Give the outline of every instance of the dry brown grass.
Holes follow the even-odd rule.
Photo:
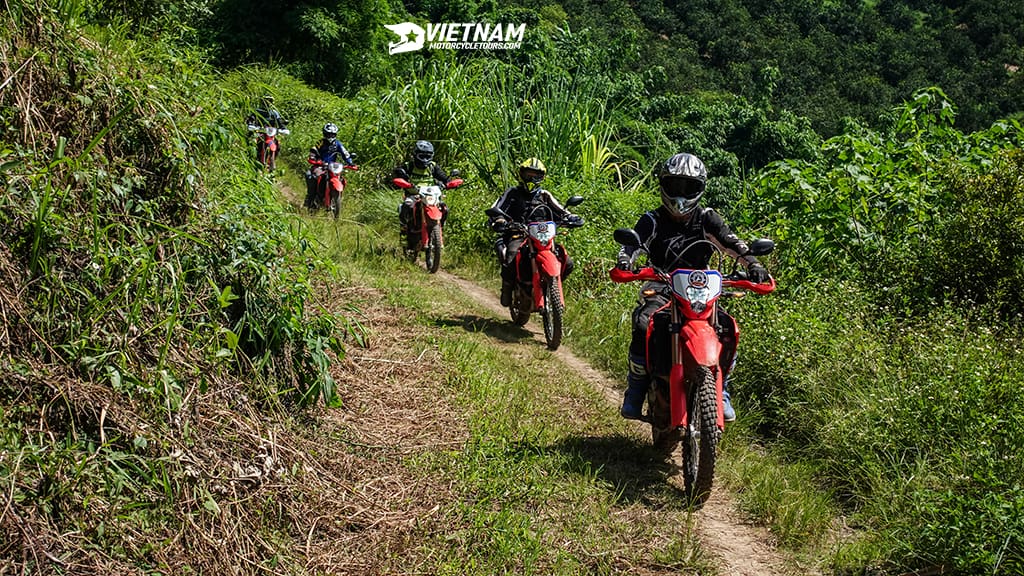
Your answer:
[[[11,470],[0,494],[0,529],[5,543],[0,546],[0,573],[141,574],[140,564],[165,568],[169,573],[252,574],[262,573],[393,574],[396,557],[405,565],[416,564],[417,544],[443,520],[437,515],[452,498],[450,486],[407,464],[409,459],[429,451],[458,447],[467,435],[440,392],[444,371],[434,350],[411,348],[418,330],[405,321],[403,311],[385,303],[381,295],[370,289],[345,287],[347,303],[358,302],[369,337],[366,348],[350,347],[350,355],[332,369],[344,407],[337,409],[320,408],[302,412],[253,396],[253,384],[226,377],[218,378],[204,394],[192,383],[181,411],[162,413],[163,421],[154,421],[145,408],[103,383],[88,382],[67,371],[21,362],[22,375],[0,368],[5,404],[22,406],[22,435],[58,451],[65,438],[96,443],[94,453],[70,452],[63,465],[49,471],[21,469],[15,452],[0,454],[0,465]],[[125,458],[147,463],[167,476],[147,482],[137,478],[131,501],[146,513],[128,511],[125,499],[109,498],[101,467]],[[13,497],[15,493],[33,495],[45,508]],[[4,291],[5,311],[18,301],[9,302]],[[81,465],[83,460],[95,460],[96,466]],[[75,465],[93,471],[79,474]]]

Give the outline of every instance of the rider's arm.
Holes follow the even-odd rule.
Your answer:
[[[515,187],[510,187],[504,191],[504,193],[495,200],[491,207],[500,209],[511,217],[515,216],[509,213],[512,193]],[[496,220],[501,218],[489,218],[488,224],[493,225]]]
[[[637,232],[642,244],[638,247],[632,247],[622,246],[618,256],[618,261],[621,262],[630,260],[636,250],[641,249],[648,252],[651,240],[654,238],[657,228],[657,222],[652,212],[647,212],[640,217],[632,229]]]
[[[442,169],[434,162],[432,171],[432,175],[434,179],[446,185],[448,184],[449,178],[446,172]]]
[[[717,212],[708,208],[703,215],[705,234],[706,238],[728,255],[735,258],[747,268],[754,264],[759,264],[757,258],[749,253],[749,246],[732,231]]]
[[[307,158],[308,163],[314,165],[318,165],[322,163],[318,147],[311,147],[309,154]]]
[[[338,152],[342,159],[346,165],[352,165],[353,161],[349,153],[342,143],[339,140],[335,139],[334,143],[336,144]]]
[[[409,179],[410,175],[411,167],[408,162],[395,167],[392,173],[392,178],[396,178]]]
[[[546,204],[547,204],[556,220],[563,220],[570,215],[569,211],[558,202],[558,200],[548,191],[542,188],[540,194]]]

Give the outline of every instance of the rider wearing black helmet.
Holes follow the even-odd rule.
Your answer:
[[[403,238],[407,236],[409,224],[412,220],[412,210],[415,203],[413,196],[417,193],[416,185],[432,185],[438,182],[445,186],[449,181],[449,175],[433,161],[434,155],[434,146],[427,140],[418,140],[413,145],[410,153],[411,159],[396,167],[393,172],[393,178],[402,178],[413,184],[413,188],[406,189],[404,201],[399,207],[399,220]],[[443,201],[440,205],[442,213],[441,225],[443,225],[448,213],[447,205]]]
[[[339,160],[348,166],[354,163],[352,156],[344,146],[337,138],[338,128],[334,123],[326,123],[322,129],[322,140],[309,150],[308,161],[312,168],[306,174],[307,190],[306,207],[313,207],[316,195],[315,184],[318,177],[324,170],[325,165]]]
[[[540,186],[546,175],[546,167],[538,158],[529,158],[519,165],[518,172],[519,184],[509,188],[495,201],[492,207],[501,209],[515,222],[526,224],[534,217],[535,210],[542,210],[549,215],[543,218],[570,221],[577,225],[582,224],[582,217],[572,214],[556,200],[550,192]],[[494,231],[502,233],[496,242],[496,250],[501,268],[502,285],[501,296],[501,306],[510,306],[516,275],[514,263],[516,256],[525,240],[523,236],[514,237],[513,231],[506,226],[510,223],[506,219],[491,217],[488,224]],[[562,262],[562,277],[563,281],[571,272],[575,263],[559,244],[556,248],[558,257]]]
[[[661,270],[667,267],[703,269],[707,267],[716,247],[728,255],[736,257],[747,269],[749,280],[759,283],[769,280],[768,272],[749,251],[748,245],[733,233],[718,213],[711,209],[699,207],[707,182],[707,170],[702,161],[693,154],[679,153],[669,158],[659,169],[658,176],[661,199],[661,206],[642,215],[634,227],[648,256],[648,264]],[[667,304],[669,296],[652,283],[641,291],[640,301],[633,313],[632,339],[629,350],[627,384],[620,415],[630,419],[639,419],[651,380],[646,360],[647,333],[653,315]],[[725,384],[735,362],[734,320],[719,305],[718,312],[719,337],[723,345],[721,364],[726,370]],[[618,256],[617,266],[623,269],[631,268],[635,249],[624,246]],[[728,391],[723,390],[725,421],[734,421],[735,417]],[[706,243],[699,243],[681,253],[677,252],[698,240],[708,240],[714,247]]]

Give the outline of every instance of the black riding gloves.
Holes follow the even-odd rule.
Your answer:
[[[770,276],[766,268],[761,263],[753,262],[747,269],[748,278],[753,282],[758,283],[765,283],[770,280]]]

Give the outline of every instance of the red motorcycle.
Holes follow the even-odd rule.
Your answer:
[[[344,190],[347,185],[347,180],[344,175],[345,170],[358,171],[360,166],[354,165],[349,165],[336,161],[328,162],[309,160],[313,167],[306,177],[314,180],[311,191],[306,200],[306,206],[311,211],[322,208],[328,209],[336,220],[339,216],[342,197]],[[355,155],[349,155],[354,159]]]
[[[291,133],[287,129],[270,126],[261,127],[250,123],[247,127],[250,132],[257,132],[256,151],[256,158],[258,163],[264,168],[273,171],[276,169],[276,159],[279,151],[278,134],[285,135]]]
[[[562,268],[565,255],[564,248],[555,244],[558,227],[573,228],[583,225],[575,222],[554,222],[547,208],[542,206],[541,213],[534,213],[528,220],[527,224],[516,222],[507,214],[496,207],[488,208],[484,213],[493,218],[504,218],[509,223],[503,233],[511,232],[510,239],[529,238],[520,245],[515,262],[517,277],[509,309],[513,324],[524,326],[533,312],[539,312],[542,317],[546,343],[550,350],[556,350],[560,345],[563,336],[562,319],[564,311],[564,295],[562,285]],[[566,202],[566,207],[580,205],[584,199],[580,196],[572,196]]]
[[[677,269],[667,272],[648,267],[634,271],[614,268],[610,271],[611,280],[618,283],[645,281],[644,291],[652,290],[672,294],[665,307],[651,317],[647,333],[647,364],[654,377],[647,398],[648,411],[642,419],[651,425],[653,443],[669,453],[682,440],[682,468],[686,495],[695,506],[701,506],[709,496],[713,481],[718,446],[724,427],[722,388],[734,351],[723,351],[717,328],[724,328],[733,342],[738,342],[739,331],[734,322],[724,327],[718,326],[718,298],[723,297],[741,297],[748,291],[765,295],[776,288],[775,280],[761,284],[750,282],[734,263],[732,272],[726,276],[714,269]],[[614,237],[619,244],[637,249],[635,256],[642,252],[639,236],[632,228],[615,230]],[[772,240],[762,239],[751,243],[750,254],[757,256],[768,254],[775,248]],[[711,244],[706,240],[699,240],[680,252],[702,243]]]
[[[425,262],[427,270],[431,273],[436,273],[440,265],[443,242],[444,201],[443,190],[458,188],[464,181],[458,177],[459,171],[454,169],[451,174],[453,178],[446,183],[424,184],[415,185],[416,192],[407,196],[414,199],[412,210],[412,220],[409,225],[405,240],[408,254],[411,261],[415,261],[420,251],[425,251]],[[403,190],[411,189],[415,186],[405,178],[393,178],[392,183]]]

